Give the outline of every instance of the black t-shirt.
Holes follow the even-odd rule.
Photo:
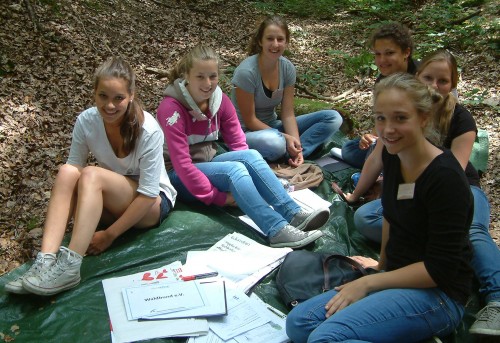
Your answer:
[[[404,183],[400,168],[399,156],[389,154],[384,147],[383,154],[384,176],[382,201],[384,217],[390,224],[389,238],[386,246],[387,270],[395,270],[417,262],[423,262],[429,274],[441,290],[460,303],[465,304],[470,294],[473,272],[469,264],[471,253],[469,242],[469,230],[473,215],[473,202],[470,188],[460,165],[449,149],[435,158],[416,180],[412,199],[397,200],[399,185]]]
[[[452,141],[457,137],[467,132],[474,131],[477,135],[477,127],[474,119],[472,115],[466,108],[459,104],[457,104],[454,110],[447,136],[443,143],[443,147],[447,149],[451,149]],[[468,162],[465,171],[469,184],[475,186],[480,187],[480,180],[478,172],[470,162]]]

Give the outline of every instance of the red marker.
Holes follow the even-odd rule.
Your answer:
[[[202,279],[212,277],[214,277],[218,275],[218,272],[213,272],[209,273],[195,275],[187,276],[181,276],[181,279],[184,281],[190,281],[198,279]]]

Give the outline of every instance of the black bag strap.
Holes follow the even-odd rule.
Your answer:
[[[324,279],[323,292],[330,290],[330,283],[329,270],[328,265],[330,261],[334,259],[338,259],[342,260],[346,262],[355,268],[359,270],[362,275],[365,276],[369,274],[361,264],[353,259],[349,257],[342,255],[337,254],[333,254],[331,255],[330,255],[324,259],[323,264]]]

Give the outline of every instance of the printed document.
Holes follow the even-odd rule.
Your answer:
[[[166,321],[128,321],[125,306],[122,295],[122,288],[143,285],[147,285],[153,283],[160,284],[172,282],[178,282],[177,273],[183,268],[179,260],[169,265],[156,269],[124,276],[102,280],[112,331],[112,335],[114,342],[118,343],[131,342],[156,338],[190,336],[206,335],[208,332],[208,324],[206,319],[177,319]]]
[[[194,317],[206,317],[226,315],[227,311],[226,293],[225,282],[219,278],[219,279],[204,280],[188,281],[183,283],[186,284],[194,283],[198,284],[198,289],[202,297],[204,304],[204,306],[182,311],[142,318],[144,320],[157,320]]]
[[[122,293],[127,312],[128,319],[131,320],[150,317],[175,312],[188,310],[204,306],[205,305],[198,289],[196,282],[176,282],[165,284],[151,284],[143,286],[123,288]]]
[[[293,249],[287,248],[271,248],[258,243],[251,239],[239,233],[233,233],[227,235],[206,251],[189,251],[186,260],[186,267],[189,266],[189,269],[208,270],[217,271],[228,283],[228,288],[237,288],[244,292],[248,291],[261,279],[281,264],[284,258]]]
[[[188,338],[190,339],[186,343],[285,343],[290,342],[285,330],[286,326],[286,315],[270,305],[263,302],[258,296],[253,293],[250,298],[260,304],[259,308],[259,312],[262,316],[266,316],[270,315],[270,321],[263,325],[236,336],[228,340],[224,340],[217,336],[211,329],[207,335]]]
[[[228,310],[228,315],[223,317],[209,318],[208,321],[210,329],[219,337],[224,340],[227,340],[248,331],[268,323],[271,319],[269,315],[263,316],[259,309],[259,304],[240,291],[234,290],[228,290],[227,294]]]

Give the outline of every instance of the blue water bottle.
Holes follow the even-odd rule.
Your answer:
[[[355,188],[359,180],[360,176],[360,172],[359,172],[352,174],[351,179],[353,187]]]

